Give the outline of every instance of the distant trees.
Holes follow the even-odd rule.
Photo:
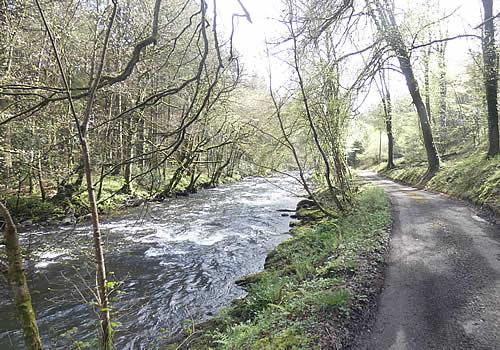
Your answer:
[[[169,181],[182,150],[199,125],[204,125],[207,135],[217,130],[217,120],[227,116],[227,112],[221,113],[217,106],[227,102],[241,76],[241,67],[227,40],[222,40],[216,45],[217,26],[211,13],[214,7],[207,8],[205,27],[199,25],[202,21],[200,7],[192,1],[174,1],[171,6],[159,6],[157,1],[146,1],[137,6],[119,2],[114,26],[109,39],[107,54],[88,126],[88,140],[99,153],[91,154],[98,188],[110,178],[121,177],[122,193],[134,195],[134,184],[151,189],[151,194],[162,192]],[[0,124],[0,152],[4,155],[2,184],[12,191],[14,183],[40,183],[38,194],[64,201],[71,201],[73,195],[79,195],[85,182],[83,161],[79,155],[78,129],[68,116],[68,97],[58,78],[60,74],[44,29],[37,27],[39,17],[32,6],[16,4],[2,10],[14,39],[6,42],[15,53],[9,75],[2,75],[0,82],[2,109]],[[45,8],[47,20],[51,24],[71,90],[71,96],[79,115],[82,101],[87,100],[91,83],[94,79],[103,42],[103,21],[110,14],[106,7],[89,0],[85,6],[77,7],[67,2],[55,2]],[[159,7],[157,22],[161,27],[154,29],[150,10]],[[213,163],[206,162],[197,167],[206,174]],[[228,123],[226,129],[238,129],[237,123]],[[101,194],[99,200],[106,201],[108,197]],[[35,65],[26,64],[36,57]],[[220,146],[229,151],[230,144]],[[29,41],[37,44],[24,45]],[[24,137],[31,134],[39,137]],[[206,123],[210,119],[215,123]]]
[[[364,152],[364,148],[362,143],[360,143],[362,142],[358,140],[353,143],[347,156],[347,161],[349,166],[355,167],[359,166],[359,162],[358,155],[362,154]]]
[[[419,129],[428,165],[427,180],[439,167],[439,156],[446,160],[455,155],[476,148],[486,140],[488,145],[487,157],[498,154],[498,77],[497,48],[494,36],[494,24],[493,1],[483,1],[484,22],[475,29],[483,29],[482,37],[473,33],[460,33],[449,36],[448,20],[453,21],[456,12],[445,13],[434,11],[439,15],[433,15],[427,10],[397,8],[394,1],[367,0],[365,3],[381,38],[386,42],[391,50],[385,62],[385,71],[396,71],[391,61],[396,60],[408,86],[412,102],[419,116]],[[464,61],[469,54],[469,63],[466,63],[466,74],[455,77],[449,71],[447,51],[450,40],[466,39],[482,39],[482,56],[473,49],[468,53],[464,52]],[[400,150],[404,148],[410,149],[413,158],[421,149],[413,146],[418,139],[400,141],[396,147]],[[405,109],[400,105],[407,102],[404,98],[398,97],[396,102],[397,110]],[[385,116],[387,111],[387,103],[382,99],[381,108]],[[387,144],[388,154],[395,141],[388,138]],[[396,12],[405,18],[406,22],[398,23]],[[421,23],[418,28],[410,21],[416,18]],[[394,114],[400,120],[406,113],[398,112]],[[400,135],[400,140],[410,136],[406,127],[405,135]],[[418,82],[423,81],[423,90],[421,95]],[[409,124],[397,120],[396,124]],[[423,64],[419,72],[419,62]],[[423,6],[429,2],[422,1]],[[401,127],[397,126],[397,133]]]

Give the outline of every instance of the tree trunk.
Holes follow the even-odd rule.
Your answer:
[[[484,15],[485,21],[484,26],[483,43],[484,77],[486,98],[488,114],[488,136],[489,146],[487,156],[492,157],[499,153],[499,135],[498,112],[498,79],[498,73],[497,56],[495,44],[495,33],[493,11],[493,0],[482,0],[484,11]]]
[[[394,155],[393,151],[394,147],[394,139],[392,131],[392,102],[390,92],[387,83],[382,72],[381,76],[382,84],[382,91],[383,97],[382,101],[384,110],[386,131],[388,140],[388,150],[387,169],[391,169],[395,167],[394,160]]]
[[[434,123],[431,112],[430,88],[430,60],[431,50],[432,46],[429,46],[425,54],[424,59],[424,66],[425,64],[424,73],[424,81],[425,101],[426,109],[429,121],[432,123]]]
[[[447,91],[446,68],[446,59],[445,55],[446,49],[446,43],[442,43],[438,48],[439,56],[439,145],[440,151],[442,155],[446,153],[447,146],[448,140],[448,136],[447,127],[448,129],[447,120],[448,107],[447,104]]]
[[[34,183],[33,179],[34,175],[34,151],[32,146],[30,146],[30,159],[29,163],[28,180],[28,192],[31,196],[33,194],[34,190]]]
[[[127,119],[126,142],[124,155],[125,159],[124,175],[124,179],[125,183],[121,191],[126,194],[132,194],[132,169],[133,145],[132,115],[129,115]]]
[[[93,232],[93,240],[96,269],[96,283],[100,322],[100,333],[101,349],[106,350],[110,350],[113,348],[112,339],[112,331],[108,299],[106,273],[104,257],[97,205],[94,192],[92,174],[92,167],[89,148],[87,140],[88,127],[98,86],[105,61],[105,56],[113,22],[116,14],[117,7],[117,3],[113,2],[113,10],[107,28],[103,47],[99,65],[95,76],[92,80],[83,115],[83,121],[80,125],[71,94],[70,86],[58,51],[54,37],[48,25],[42,8],[39,1],[35,0],[37,6],[45,28],[53,48],[60,74],[63,81],[66,92],[71,113],[73,117],[78,133],[81,150],[81,157],[85,175],[90,211],[91,211]]]
[[[39,151],[38,156],[38,161],[37,172],[39,187],[41,197],[42,201],[45,201],[47,197],[46,198],[46,193],[43,181],[43,177],[41,161],[41,154]]]
[[[142,113],[139,117],[137,124],[138,125],[137,136],[137,155],[141,156],[140,160],[139,161],[139,165],[142,172],[146,166],[144,157],[145,147],[145,139],[146,141],[145,134],[145,117]]]
[[[11,175],[11,172],[13,165],[11,150],[12,150],[11,135],[11,128],[8,124],[5,129],[5,134],[4,141],[6,150],[4,154],[5,174],[7,179],[9,179]],[[8,181],[5,183],[7,184],[10,182]]]
[[[96,274],[100,313],[100,323],[102,349],[107,350],[112,350],[112,331],[111,327],[107,288],[106,272],[104,256],[102,245],[103,245],[100,229],[98,212],[93,185],[92,168],[87,141],[83,134],[80,141],[85,170],[86,179],[89,204],[91,212],[93,232],[93,240],[96,269]]]
[[[433,176],[439,169],[440,163],[434,143],[431,129],[427,115],[426,109],[421,97],[416,79],[415,78],[409,57],[405,55],[398,57],[403,73],[405,77],[410,94],[417,110],[418,115],[428,162],[428,175]]]
[[[379,132],[379,141],[378,158],[378,163],[381,163],[382,161],[381,157],[382,155],[382,129],[380,129]]]
[[[42,348],[39,332],[29,290],[23,268],[23,261],[17,231],[11,216],[7,208],[0,202],[0,213],[3,217],[5,221],[5,228],[4,235],[8,265],[8,280],[15,303],[17,316],[19,320],[23,334],[26,347],[30,350],[37,350]]]
[[[409,91],[417,111],[427,157],[428,165],[428,170],[426,175],[423,180],[430,178],[439,170],[440,163],[435,146],[426,108],[419,90],[419,86],[414,74],[408,51],[405,44],[396,22],[392,9],[383,6],[379,1],[375,1],[376,8],[379,16],[373,15],[377,27],[383,34],[386,40],[396,54]]]

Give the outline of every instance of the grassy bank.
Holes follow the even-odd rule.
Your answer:
[[[0,193],[0,200],[4,201],[9,209],[16,223],[25,222],[29,222],[36,223],[50,221],[58,222],[69,215],[73,215],[77,217],[85,216],[89,213],[88,204],[88,198],[84,182],[80,189],[69,198],[64,198],[64,200],[54,200],[50,198],[56,193],[55,186],[48,186],[48,195],[46,200],[42,200],[41,196],[37,193],[29,194],[25,189],[19,193]],[[159,190],[152,193],[147,184],[134,183],[131,194],[123,193],[122,189],[125,183],[123,177],[113,176],[107,176],[100,187],[99,183],[95,188],[95,192],[98,197],[98,209],[101,214],[110,214],[126,206],[133,206],[141,203],[146,200],[150,199],[162,191]],[[187,189],[190,181],[189,177],[183,176],[179,182],[174,191],[185,195]],[[198,181],[195,189],[205,188],[210,179],[203,175]],[[239,180],[239,178],[222,177],[221,183],[230,183]]]
[[[47,199],[43,201],[39,194],[19,193],[13,193],[3,194],[0,198],[3,198],[13,217],[16,222],[22,222],[28,220],[32,222],[57,221],[62,219],[70,213],[76,217],[88,214],[88,199],[84,184],[82,184],[82,188],[71,197],[63,200],[54,200],[50,198],[55,194],[54,188],[50,191]],[[148,197],[145,189],[139,186],[135,187],[133,195],[124,194],[119,191],[125,182],[121,178],[109,176],[103,182],[98,200],[98,208],[101,213],[110,213],[124,205],[128,199],[133,198],[139,199]],[[96,190],[96,195],[99,193],[97,185]]]
[[[445,193],[454,197],[466,200],[478,205],[483,206],[496,213],[496,215],[500,214],[500,156],[490,159],[485,159],[483,152],[478,152],[466,156],[443,162],[440,170],[425,186],[426,189]],[[377,169],[381,174],[395,180],[414,185],[418,183],[427,170],[426,164],[417,164],[405,163],[405,161],[397,163],[396,169],[385,170],[383,165]]]
[[[296,227],[291,232],[293,237],[279,245],[268,257],[264,271],[247,277],[240,282],[248,291],[248,297],[237,301],[214,319],[199,326],[190,324],[186,329],[183,340],[165,347],[169,349],[296,349],[342,348],[350,342],[355,331],[364,324],[368,312],[380,287],[383,257],[388,236],[386,229],[390,221],[390,212],[387,198],[381,189],[367,187],[356,197],[354,208],[349,214],[337,219],[323,219]]]

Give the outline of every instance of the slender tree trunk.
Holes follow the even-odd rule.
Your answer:
[[[132,159],[134,153],[133,150],[133,140],[132,119],[132,115],[129,115],[127,119],[125,150],[124,154],[125,160],[124,175],[124,179],[125,183],[121,191],[124,193],[128,194],[132,193],[132,168],[133,164]]]
[[[438,51],[439,53],[439,146],[441,154],[445,154],[447,147],[448,140],[448,136],[447,127],[448,129],[447,120],[448,107],[447,104],[447,93],[446,66],[446,59],[445,55],[446,49],[446,43],[442,43],[439,47]]]
[[[269,70],[269,90],[272,101],[275,108],[276,114],[282,134],[285,140],[288,147],[292,154],[298,169],[299,173],[300,182],[304,189],[310,197],[316,204],[320,210],[320,211],[329,216],[335,216],[328,208],[324,207],[309,186],[306,180],[305,173],[302,165],[299,158],[298,153],[294,145],[291,141],[285,128],[281,114],[281,107],[278,103],[272,89],[272,79],[271,70]]]
[[[32,304],[31,297],[24,271],[23,262],[19,240],[16,228],[8,209],[0,202],[0,213],[3,217],[5,221],[4,237],[8,264],[8,280],[15,303],[17,316],[19,320],[23,334],[26,347],[30,350],[37,350],[42,349],[40,337],[35,314]]]
[[[41,154],[39,151],[38,156],[37,174],[38,178],[39,188],[42,201],[45,201],[46,199],[46,193],[43,181],[43,177],[41,161]]]
[[[381,160],[382,150],[382,129],[380,129],[379,132],[379,142],[378,159],[378,163],[381,163],[382,159]]]
[[[99,180],[97,196],[97,200],[98,202],[101,198],[102,194],[102,190],[103,186],[105,172],[106,166],[103,162],[103,164],[101,164],[100,178]]]
[[[87,97],[81,125],[78,117],[72,97],[69,83],[64,70],[57,46],[40,4],[39,0],[34,0],[37,6],[45,28],[51,43],[54,52],[61,77],[63,81],[68,99],[70,110],[74,120],[78,133],[81,150],[81,156],[87,184],[87,190],[89,203],[92,219],[94,251],[96,268],[96,283],[100,321],[100,345],[103,350],[111,350],[113,346],[112,341],[112,329],[110,317],[110,312],[108,300],[108,290],[104,257],[97,205],[94,192],[92,174],[92,164],[90,158],[90,153],[87,141],[88,127],[97,91],[104,65],[107,48],[113,23],[116,15],[117,5],[116,1],[112,2],[112,11],[107,28],[98,68],[94,77],[91,81],[88,98]]]
[[[495,30],[493,12],[493,0],[482,0],[484,11],[484,17],[485,21],[484,25],[483,44],[484,75],[486,99],[488,114],[488,136],[489,146],[487,156],[492,157],[500,152],[499,139],[498,104],[498,69],[497,54],[495,44]]]
[[[106,270],[104,257],[102,237],[100,229],[98,211],[93,184],[92,168],[87,140],[85,136],[80,138],[82,154],[85,166],[85,171],[89,204],[91,212],[93,232],[93,240],[96,270],[96,274],[100,313],[100,317],[101,323],[100,327],[101,333],[101,345],[104,350],[112,350],[112,332],[110,318],[109,304],[107,290]]]
[[[29,186],[28,192],[31,196],[33,194],[34,190],[34,165],[34,151],[32,146],[30,146],[30,160],[29,164],[28,181],[28,188]]]
[[[11,135],[11,128],[8,124],[5,129],[4,143],[5,145],[6,150],[4,153],[4,157],[5,171],[7,179],[9,179],[11,175],[12,166],[13,166],[11,150],[12,150]],[[7,184],[10,182],[8,181],[5,183]]]
[[[387,83],[382,72],[381,76],[382,84],[382,93],[384,96],[382,100],[384,110],[386,131],[388,140],[388,150],[387,169],[391,169],[395,167],[394,160],[394,139],[392,129],[392,102],[390,92]]]
[[[330,193],[336,206],[341,212],[345,209],[338,196],[339,195],[338,190],[333,184],[331,178],[331,165],[327,155],[319,139],[319,137],[309,106],[309,102],[299,64],[299,57],[297,41],[297,37],[294,31],[294,25],[291,18],[289,20],[289,28],[291,32],[293,45],[294,57],[294,69],[297,75],[298,80],[305,112],[313,137],[314,143],[321,156],[325,170],[324,176]]]
[[[425,64],[424,73],[424,81],[425,101],[426,109],[429,120],[431,123],[435,123],[434,122],[431,112],[430,90],[430,58],[432,46],[429,46],[426,51],[424,58],[424,66]]]
[[[141,156],[139,163],[141,171],[145,168],[145,160],[143,154],[144,156],[145,148],[145,117],[142,113],[139,117],[138,124],[137,122],[138,127],[137,134],[137,155]]]
[[[125,121],[122,118],[119,122],[118,127],[118,133],[119,149],[117,152],[118,158],[120,162],[122,165],[125,159],[124,144],[124,136],[123,138]],[[125,108],[123,105],[124,104],[123,97],[121,93],[118,93],[117,98],[118,101],[117,104],[118,113],[116,114],[121,114]],[[124,166],[122,169],[120,167],[116,167],[116,172],[112,175],[119,175],[121,170],[124,170]]]

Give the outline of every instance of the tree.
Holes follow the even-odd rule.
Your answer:
[[[482,43],[483,49],[484,71],[484,81],[488,115],[488,149],[487,156],[492,157],[500,152],[499,139],[498,102],[498,69],[497,54],[495,42],[495,28],[493,12],[493,0],[482,0],[484,12],[484,29]]]
[[[433,176],[439,169],[440,163],[434,142],[426,107],[421,96],[417,80],[414,73],[408,49],[398,26],[393,12],[392,3],[386,2],[383,3],[379,0],[366,0],[372,17],[379,32],[392,49],[397,57],[402,73],[405,78],[407,86],[418,115],[423,137],[423,140],[426,151],[428,166],[428,170],[426,175],[422,180],[424,181]]]
[[[111,350],[113,346],[112,343],[112,329],[110,317],[110,310],[108,298],[108,288],[102,238],[100,226],[92,172],[93,168],[90,156],[90,148],[87,137],[89,124],[92,113],[98,87],[101,81],[110,36],[117,9],[117,2],[113,1],[111,13],[107,27],[103,47],[93,80],[91,82],[83,113],[82,120],[78,117],[71,93],[71,89],[64,69],[62,63],[56,43],[41,6],[38,0],[36,2],[44,26],[48,34],[66,91],[69,105],[78,132],[81,150],[81,154],[86,181],[86,185],[92,220],[93,234],[93,241],[97,279],[96,277],[99,313],[100,317],[101,347],[104,350]]]
[[[394,160],[394,140],[392,124],[392,103],[391,96],[388,85],[386,77],[384,73],[386,71],[381,70],[380,76],[381,82],[381,89],[382,103],[384,111],[384,119],[386,128],[386,132],[388,140],[388,148],[387,169],[391,169],[395,167]]]
[[[441,155],[444,155],[446,152],[448,140],[449,133],[448,132],[449,123],[448,118],[448,111],[447,96],[448,92],[447,71],[446,52],[447,42],[443,42],[438,44],[437,43],[438,60],[438,64],[439,70],[438,74],[439,96],[438,131],[438,147]]]
[[[348,154],[347,160],[349,165],[355,167],[357,167],[359,164],[358,154],[362,154],[364,152],[364,148],[362,142],[358,140],[357,140],[353,142],[350,152]]]
[[[8,266],[8,280],[15,303],[17,316],[19,320],[24,337],[26,347],[30,350],[38,350],[42,349],[41,341],[34,311],[31,300],[31,295],[28,287],[24,270],[22,255],[16,228],[8,209],[0,201],[0,215],[4,218],[5,222],[4,237],[5,241]]]

